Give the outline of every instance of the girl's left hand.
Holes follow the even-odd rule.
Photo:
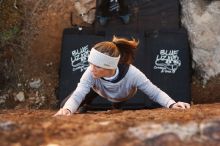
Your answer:
[[[183,102],[178,102],[174,104],[173,105],[171,108],[176,109],[189,109],[190,108],[190,104]]]

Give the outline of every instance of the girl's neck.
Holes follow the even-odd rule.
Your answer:
[[[111,81],[117,78],[117,77],[119,73],[119,70],[117,66],[117,70],[116,68],[108,77],[102,77],[106,80]]]

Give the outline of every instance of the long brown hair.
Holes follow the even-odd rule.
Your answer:
[[[139,43],[139,41],[134,40],[136,39],[129,40],[125,38],[119,38],[114,36],[112,40],[112,42],[106,41],[98,43],[93,47],[98,51],[110,56],[115,57],[121,56],[120,59],[119,63],[130,64],[134,61],[135,55],[136,50]]]

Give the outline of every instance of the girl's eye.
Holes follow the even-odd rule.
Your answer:
[[[94,64],[89,64],[91,65],[97,69],[101,69],[101,67],[93,65]]]

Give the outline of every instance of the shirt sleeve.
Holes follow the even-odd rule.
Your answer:
[[[89,92],[94,83],[94,78],[93,78],[90,70],[89,67],[87,69],[82,76],[79,83],[78,84],[76,88],[73,93],[72,93],[70,97],[66,102],[63,108],[69,109],[71,112],[72,113],[76,112],[78,108],[81,103],[85,98],[85,97]]]
[[[171,97],[155,85],[139,70],[137,69],[135,72],[136,76],[135,83],[138,89],[145,93],[145,94],[149,96],[149,98],[155,102],[159,103],[162,106],[169,108],[170,105],[174,103],[176,103]]]

